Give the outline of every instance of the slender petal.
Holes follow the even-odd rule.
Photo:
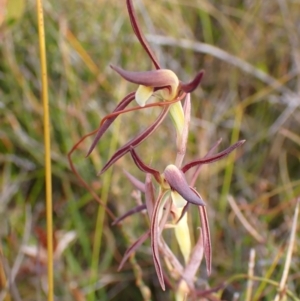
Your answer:
[[[204,254],[206,262],[207,272],[209,276],[211,273],[212,254],[211,243],[210,232],[209,225],[206,208],[201,206],[198,206],[202,229],[202,234],[203,242]],[[200,195],[196,190],[192,188],[193,192],[200,197]]]
[[[162,254],[166,257],[173,267],[174,269],[173,268],[174,273],[178,274],[178,276],[181,275],[184,269],[181,263],[178,259],[173,253],[167,244],[164,240],[162,236],[159,243],[159,249]]]
[[[147,208],[148,215],[150,219],[152,218],[153,210],[155,202],[155,198],[154,194],[155,194],[154,190],[154,186],[152,182],[152,179],[151,174],[146,174],[145,187],[145,200]]]
[[[187,141],[188,137],[190,120],[191,116],[191,99],[190,94],[189,92],[186,96],[183,108],[184,114],[184,123],[183,130],[181,134],[181,142],[178,149],[179,153],[183,155],[184,156],[186,152]],[[181,163],[180,161],[180,165],[181,167]],[[175,165],[178,166],[179,168],[179,165]]]
[[[124,264],[134,251],[135,252],[150,236],[150,230],[147,231],[147,232],[143,234],[140,238],[131,245],[126,251],[118,268],[118,270],[119,272],[122,268]]]
[[[245,143],[246,140],[242,140],[229,147],[223,151],[214,155],[210,157],[197,160],[191,162],[187,164],[181,169],[183,173],[187,172],[189,169],[200,164],[206,164],[214,162],[219,160],[223,158],[233,151],[235,149]]]
[[[182,90],[187,93],[190,93],[196,89],[200,83],[203,77],[204,73],[204,72],[202,69],[195,77],[192,81],[188,83],[184,83],[180,82],[180,86],[181,90]]]
[[[112,225],[116,225],[128,217],[134,214],[142,211],[146,209],[146,205],[144,204],[137,206],[128,211],[124,214],[115,220],[112,224]]]
[[[204,206],[205,206],[205,204],[201,197],[197,195],[192,191],[187,182],[182,171],[178,169],[175,165],[168,165],[164,172],[164,175],[167,182],[173,190],[177,191],[186,201],[197,205]]]
[[[200,164],[199,164],[196,169],[192,177],[192,180],[190,182],[190,186],[194,186],[195,183],[197,179],[201,169],[202,165]],[[221,142],[222,140],[222,138],[220,138],[211,148],[204,157],[204,158],[208,158],[208,157],[212,156],[212,155],[215,151]]]
[[[133,5],[131,0],[127,0],[127,7],[132,27],[139,41],[145,50],[148,54],[150,58],[155,66],[156,69],[160,69],[160,66],[158,61],[150,47],[141,30],[137,22],[137,19]]]
[[[109,127],[117,117],[118,116],[115,116],[105,121],[103,125],[99,128],[97,133],[95,137],[91,146],[90,147],[86,156],[89,156],[95,147],[98,142]],[[113,112],[117,112],[122,110],[126,107],[127,107],[130,102],[135,99],[135,92],[131,92],[122,100],[114,110]]]
[[[163,69],[147,71],[136,72],[132,71],[127,71],[117,66],[110,65],[112,66],[110,67],[114,70],[125,79],[129,81],[130,82],[141,85],[153,87],[178,86],[179,82],[178,78],[174,72],[168,69]]]
[[[204,253],[206,262],[207,274],[209,275],[211,274],[212,256],[212,251],[210,234],[209,225],[206,208],[204,207],[200,207],[199,205],[198,209],[199,209],[202,227],[202,232],[204,247]]]
[[[132,175],[127,171],[124,168],[123,171],[125,175],[128,179],[133,185],[134,187],[143,193],[145,193],[146,189],[145,190],[145,185],[144,183],[140,181]]]
[[[99,175],[103,173],[112,165],[123,156],[128,152],[129,152],[131,147],[136,147],[154,132],[164,119],[166,116],[169,110],[169,106],[165,106],[163,110],[155,122],[136,137],[132,139],[117,151],[115,153],[110,159],[104,166],[100,172]]]
[[[172,201],[169,197],[166,203],[163,208],[163,209],[159,214],[159,227],[160,229],[159,234],[162,234],[163,229],[164,229],[169,217],[171,210],[172,205]]]
[[[164,291],[165,287],[163,273],[161,266],[159,255],[159,245],[161,229],[160,230],[159,224],[161,213],[165,204],[169,197],[169,195],[166,191],[166,193],[160,195],[156,201],[152,216],[151,223],[151,244],[153,255],[154,264],[159,281],[161,286]]]
[[[159,171],[156,170],[145,164],[138,155],[135,151],[133,147],[130,147],[130,151],[133,159],[136,165],[141,171],[152,174],[158,183],[161,183],[161,179]]]

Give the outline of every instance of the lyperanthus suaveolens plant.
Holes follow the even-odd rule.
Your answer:
[[[125,96],[112,112],[103,119],[97,129],[83,137],[72,149],[69,154],[69,160],[72,170],[78,175],[71,159],[72,153],[87,136],[96,135],[86,155],[90,155],[100,141],[102,137],[116,118],[122,114],[155,106],[162,106],[162,110],[156,121],[117,150],[103,167],[99,174],[101,175],[117,161],[126,154],[130,154],[136,167],[145,173],[144,181],[138,179],[125,170],[125,174],[133,185],[144,194],[145,203],[135,208],[131,208],[123,215],[115,220],[113,224],[119,224],[126,218],[143,210],[147,210],[150,228],[128,248],[120,264],[120,270],[126,261],[146,240],[150,238],[154,266],[161,288],[166,289],[166,281],[175,291],[176,300],[186,300],[187,296],[196,296],[200,294],[194,282],[196,273],[203,258],[205,258],[207,274],[211,274],[212,258],[212,251],[208,218],[205,202],[194,186],[201,165],[213,163],[223,158],[243,144],[244,140],[239,141],[221,152],[215,153],[221,141],[220,139],[203,158],[182,165],[186,153],[191,111],[190,93],[197,88],[205,72],[201,71],[188,83],[183,83],[172,70],[162,68],[148,44],[138,24],[134,8],[131,0],[126,0],[127,7],[133,30],[140,43],[153,63],[155,70],[145,71],[128,71],[116,66],[110,67],[126,80],[137,85],[137,90]],[[176,134],[176,145],[177,153],[175,162],[168,162],[165,167],[158,170],[146,164],[136,150],[137,146],[146,140],[160,125],[169,113],[171,117]],[[192,246],[188,220],[188,206],[196,206],[201,222],[201,226],[196,244]],[[162,234],[165,228],[173,228],[182,256],[182,261],[174,254],[164,239]],[[191,169],[196,169],[190,183],[184,174]],[[101,205],[101,201],[85,182],[81,179],[86,188],[91,191]],[[131,108],[126,108],[135,99],[138,106]],[[165,142],[165,147],[169,146]],[[172,282],[177,284],[172,286]]]

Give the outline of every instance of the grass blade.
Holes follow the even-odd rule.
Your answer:
[[[44,135],[45,159],[45,173],[46,195],[46,205],[47,227],[47,248],[48,256],[47,260],[48,282],[48,301],[53,301],[54,298],[53,293],[54,288],[53,273],[53,232],[52,209],[52,182],[51,178],[52,174],[51,169],[51,150],[50,131],[49,112],[48,89],[47,69],[45,40],[44,23],[42,0],[37,0],[37,13],[38,27],[39,37],[40,59],[41,74],[42,90],[42,97],[44,113],[43,117]]]

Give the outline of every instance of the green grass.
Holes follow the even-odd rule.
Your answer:
[[[252,296],[249,300],[273,301],[283,274],[297,197],[300,193],[300,134],[300,110],[294,103],[299,101],[300,77],[295,56],[299,55],[300,41],[296,26],[300,10],[298,1],[215,1],[215,5],[208,1],[198,0],[156,1],[144,0],[142,6],[135,2],[144,32],[150,34],[151,44],[165,67],[173,70],[186,82],[201,68],[206,71],[202,85],[192,95],[192,119],[186,161],[202,156],[219,138],[223,138],[220,150],[239,139],[247,139],[246,143],[236,154],[223,161],[202,168],[196,187],[208,204],[208,214],[212,230],[213,252],[213,273],[207,280],[203,263],[199,274],[212,288],[226,281],[227,286],[216,294],[218,298],[233,290],[245,299],[247,294],[249,253],[252,248],[256,251]],[[148,70],[152,67],[148,58],[133,36],[124,1],[58,1],[44,2],[50,109],[54,229],[57,236],[59,231],[76,231],[77,236],[55,263],[54,291],[59,300],[147,300],[148,288],[152,294],[151,300],[172,299],[172,292],[161,292],[154,270],[149,242],[142,246],[120,273],[116,270],[127,247],[148,228],[147,221],[139,215],[123,222],[123,227],[111,227],[111,220],[86,189],[82,187],[68,166],[67,153],[81,137],[96,128],[101,120],[127,93],[137,88],[132,84],[128,84],[109,68],[110,63],[128,70]],[[27,256],[23,257],[14,282],[8,294],[4,293],[5,284],[20,254],[22,244],[43,245],[34,232],[37,227],[46,230],[43,129],[43,108],[40,100],[41,80],[35,1],[23,2],[19,0],[16,12],[10,10],[1,25],[0,55],[0,191],[0,300],[45,300],[46,268],[41,268],[37,273],[37,265]],[[129,155],[121,159],[102,178],[96,175],[114,149],[124,144],[158,115],[159,109],[127,113],[105,135],[91,157],[85,158],[91,139],[87,139],[74,154],[74,164],[80,173],[117,217],[137,203],[131,195],[133,188],[122,172],[123,167],[144,181]],[[150,162],[161,171],[175,159],[173,124],[169,117],[157,131],[137,149],[146,162]],[[299,221],[287,280],[288,300],[299,300],[300,288]],[[228,202],[228,195],[232,196],[240,211],[252,227],[266,240],[262,243],[257,241],[244,226]],[[181,40],[211,44],[215,47],[211,53],[196,49],[195,44],[184,47]],[[218,48],[230,54],[233,60],[226,62],[217,52]],[[251,65],[252,69],[246,73],[238,58]],[[153,34],[177,39],[173,43],[166,39],[163,43]],[[31,223],[29,231],[24,225],[26,221]],[[30,217],[25,211],[30,207]]]

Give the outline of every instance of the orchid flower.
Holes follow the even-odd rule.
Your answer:
[[[171,213],[171,203],[173,203],[178,207],[186,207],[190,203],[198,206],[202,226],[200,239],[198,243],[203,247],[205,256],[208,275],[211,271],[211,247],[209,227],[204,202],[200,195],[194,188],[189,186],[185,177],[185,173],[192,168],[217,161],[223,158],[245,142],[245,140],[241,140],[219,153],[202,158],[204,159],[195,160],[179,168],[171,164],[166,167],[163,173],[145,164],[131,145],[129,150],[136,165],[139,169],[147,174],[145,185],[127,172],[126,175],[133,184],[141,191],[145,193],[146,199],[146,203],[130,210],[114,222],[115,225],[129,216],[142,210],[147,209],[151,223],[150,230],[143,234],[126,252],[120,265],[119,270],[128,258],[148,237],[151,237],[151,244],[153,255],[154,264],[162,289],[165,289],[164,276],[161,266],[159,254],[159,250],[164,248],[165,246],[161,236],[162,231],[166,224],[169,213]],[[190,263],[185,270],[181,269],[183,277],[188,278],[187,282],[191,285],[192,279],[191,275],[195,273],[195,267]],[[158,196],[155,200],[154,193],[154,187],[149,178],[150,174],[153,177],[159,186],[159,191]],[[190,261],[196,262],[198,248],[195,248],[190,257]],[[187,210],[183,210],[183,215],[178,219],[177,224],[184,216]],[[177,261],[176,265],[181,265]]]
[[[160,253],[162,254],[168,268],[172,270],[172,276],[178,283],[176,290],[176,300],[183,300],[187,294],[194,291],[194,277],[203,257],[205,258],[207,273],[211,274],[211,243],[209,226],[205,203],[201,196],[193,187],[201,165],[212,163],[221,159],[243,144],[246,140],[241,140],[217,154],[213,154],[221,140],[220,139],[202,159],[192,161],[182,166],[186,150],[191,108],[190,99],[190,92],[194,91],[201,82],[204,72],[200,71],[189,83],[183,83],[172,70],[162,68],[145,38],[138,24],[136,14],[131,0],[126,0],[127,8],[133,30],[140,43],[153,63],[155,70],[145,71],[128,71],[116,66],[111,65],[111,68],[127,81],[138,85],[137,89],[125,96],[112,112],[103,118],[98,129],[82,138],[72,149],[69,154],[69,159],[72,170],[78,175],[70,158],[71,154],[86,137],[96,134],[87,154],[91,154],[98,142],[113,122],[118,116],[127,112],[134,111],[156,106],[162,107],[162,111],[154,122],[116,151],[103,167],[99,173],[101,175],[125,154],[130,153],[135,165],[146,174],[145,184],[126,172],[125,174],[138,190],[145,194],[145,203],[130,210],[119,218],[115,220],[113,224],[118,224],[124,219],[143,210],[147,210],[150,222],[150,228],[133,244],[126,251],[120,264],[120,270],[131,254],[137,250],[140,245],[150,237],[154,265],[161,287],[165,291],[165,276],[160,260]],[[177,152],[175,164],[169,164],[162,172],[144,163],[136,151],[137,147],[155,131],[164,120],[169,112],[176,130],[177,142],[176,140]],[[186,213],[190,204],[196,205],[201,224],[200,232],[196,244],[192,250],[189,226]],[[165,228],[174,228],[175,236],[184,260],[184,266],[172,252],[163,238],[162,233]],[[192,167],[198,167],[190,184],[187,180],[185,175]],[[135,99],[139,106],[127,109],[127,106]],[[81,180],[85,187],[91,191],[101,205],[101,201],[85,182]],[[153,180],[155,180],[158,191],[156,196]],[[181,100],[186,97],[185,105],[182,107]]]
[[[170,107],[170,113],[176,129],[177,135],[177,143],[180,143],[181,135],[184,125],[184,116],[182,106],[180,101],[186,94],[191,92],[198,86],[202,79],[204,72],[200,71],[190,83],[184,83],[179,80],[177,76],[173,71],[166,69],[162,69],[159,63],[144,36],[139,26],[134,8],[131,0],[126,0],[127,7],[132,27],[134,32],[140,43],[150,58],[156,70],[135,72],[131,71],[127,71],[119,67],[111,65],[111,68],[128,81],[139,85],[136,91],[128,94],[117,106],[112,113],[107,115],[101,122],[95,137],[88,151],[87,156],[91,153],[102,136],[113,122],[117,116],[126,112],[147,108],[151,106],[165,106],[163,112],[151,127],[153,130],[147,130],[141,135],[129,142],[132,144],[138,144],[145,140],[154,131],[167,115],[167,108]],[[125,154],[120,149],[111,159],[112,164]],[[139,106],[129,109],[124,109],[135,99]],[[152,96],[160,101],[146,105],[147,102]],[[106,164],[105,169],[109,168],[110,164]]]

